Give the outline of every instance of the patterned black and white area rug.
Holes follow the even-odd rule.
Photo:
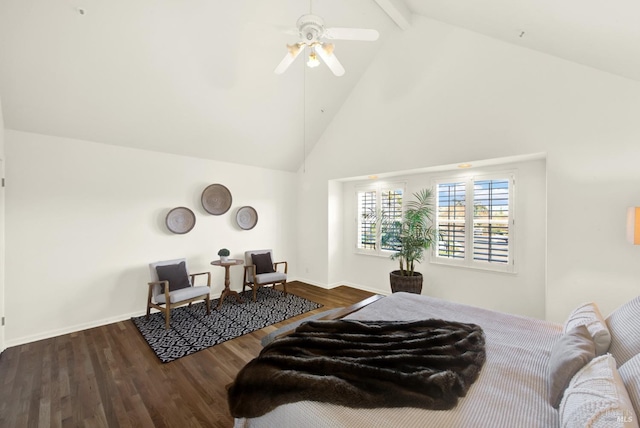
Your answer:
[[[257,301],[253,303],[251,290],[241,293],[242,303],[237,302],[234,295],[225,299],[221,308],[216,310],[218,299],[211,300],[211,314],[207,316],[204,302],[195,303],[190,307],[186,306],[177,308],[171,311],[171,329],[165,330],[164,314],[159,312],[150,315],[147,321],[144,316],[131,318],[152,349],[164,364],[223,342],[321,307],[322,305],[289,293],[285,295],[281,291],[270,288],[259,288],[257,295]]]

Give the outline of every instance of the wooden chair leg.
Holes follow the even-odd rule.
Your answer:
[[[148,319],[150,315],[150,314],[152,299],[152,291],[151,286],[149,287],[147,304],[146,317],[145,319],[149,320]]]
[[[282,283],[283,287],[284,294],[287,294],[286,283],[286,281]]]
[[[205,299],[206,301],[207,315],[210,315],[210,296],[207,296]]]
[[[167,331],[170,327],[170,308],[167,306],[165,309],[165,329],[167,329]]]
[[[253,288],[253,301],[255,302],[257,299],[257,293],[258,285],[254,283]]]

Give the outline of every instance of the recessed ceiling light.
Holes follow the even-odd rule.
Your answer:
[[[458,168],[470,168],[473,166],[469,163],[462,163],[464,164],[460,164],[459,163]]]
[[[368,178],[369,179],[373,180],[378,178],[378,176],[376,175],[369,175]]]

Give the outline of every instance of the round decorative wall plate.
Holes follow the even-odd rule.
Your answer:
[[[236,216],[236,220],[238,225],[241,229],[248,230],[252,229],[256,225],[258,220],[258,216],[256,211],[253,207],[249,206],[244,206],[239,208]]]
[[[232,196],[229,190],[223,184],[212,184],[205,188],[202,194],[201,200],[204,209],[209,213],[215,215],[220,215],[226,213],[231,206],[232,200]]]
[[[195,225],[196,220],[193,212],[189,208],[183,207],[177,207],[170,210],[166,217],[166,224],[168,229],[172,232],[178,234],[184,234],[192,230]]]

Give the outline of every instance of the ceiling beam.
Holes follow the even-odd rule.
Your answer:
[[[391,19],[397,24],[400,29],[404,30],[408,29],[411,25],[411,19],[412,13],[407,6],[403,0],[375,0],[376,2]]]

